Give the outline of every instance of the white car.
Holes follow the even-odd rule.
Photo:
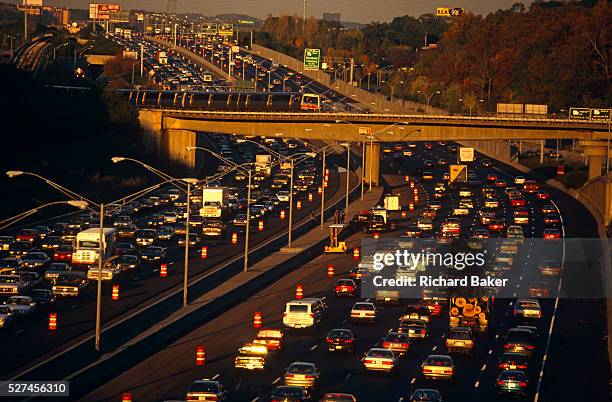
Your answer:
[[[11,296],[7,301],[7,305],[15,316],[23,316],[33,314],[36,310],[36,302],[29,296]]]
[[[526,179],[525,178],[524,176],[516,176],[514,180],[514,183],[518,185],[522,185],[524,184]]]
[[[366,321],[374,322],[376,319],[376,307],[374,303],[364,302],[356,302],[352,308],[350,313],[351,321],[355,322]]]
[[[541,306],[537,300],[533,299],[518,299],[515,304],[514,309],[514,315],[523,318],[527,319],[531,318],[533,319],[537,319],[541,318],[542,314]]]
[[[277,197],[280,202],[289,202],[289,192],[287,191],[280,191],[277,193]]]
[[[397,358],[393,351],[387,349],[381,348],[372,348],[367,352],[361,360],[364,368],[369,371],[385,371],[389,373],[393,371],[396,367],[397,363]]]
[[[5,328],[10,325],[13,319],[13,313],[12,311],[8,306],[4,305],[0,305],[0,328]]]

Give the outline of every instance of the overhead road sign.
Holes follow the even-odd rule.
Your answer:
[[[467,165],[450,165],[450,171],[449,180],[451,183],[456,182],[467,182]]]
[[[319,70],[320,60],[320,49],[310,49],[306,48],[304,52],[304,70]]]
[[[234,30],[233,24],[219,24],[217,30],[218,28],[218,35],[225,36],[233,36]]]
[[[591,109],[591,120],[609,121],[611,118],[611,109]]]
[[[218,29],[217,23],[209,23],[207,24],[203,24],[201,28],[201,33],[205,35],[217,35],[217,27]]]
[[[110,20],[111,13],[119,13],[121,9],[119,4],[105,4],[91,3],[89,10],[89,19],[106,20]]]
[[[569,118],[573,120],[589,120],[591,117],[591,109],[589,108],[570,108]]]
[[[474,160],[474,148],[468,147],[459,147],[458,150],[458,162],[473,162]]]

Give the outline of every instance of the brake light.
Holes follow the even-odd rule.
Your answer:
[[[382,347],[385,348],[386,348],[390,347],[390,343],[385,341],[385,342],[382,343]]]
[[[432,371],[432,369],[427,368],[423,368],[423,373],[431,373]]]
[[[287,317],[287,312],[284,312],[283,315],[283,317]]]
[[[308,379],[313,379],[316,377],[313,375],[305,375],[305,377],[303,378]]]
[[[373,364],[374,362],[374,360],[368,359],[364,360],[364,363],[367,364]]]
[[[521,364],[523,365],[518,365],[517,368],[522,369],[527,369],[527,365]]]
[[[402,343],[400,344],[402,348],[408,349],[409,348],[409,344],[407,343]]]
[[[381,362],[383,363],[381,364],[386,365],[393,365],[393,361],[388,361],[386,360]]]
[[[333,342],[333,339],[328,337],[326,337],[326,342],[329,343]]]
[[[519,386],[522,387],[527,387],[527,382],[525,382],[521,381],[520,383],[519,381]]]
[[[314,318],[314,313],[309,313],[309,317],[312,318]]]
[[[533,350],[535,347],[532,345],[528,345],[527,344],[526,349],[531,350]]]
[[[512,347],[512,345],[510,344],[505,344],[504,347],[506,349],[508,349]]]
[[[502,380],[500,380],[496,383],[501,386],[505,384],[506,383]]]
[[[421,329],[423,330],[420,331],[421,335],[425,335],[426,334],[426,330]]]

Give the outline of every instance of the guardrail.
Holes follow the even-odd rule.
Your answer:
[[[165,112],[167,117],[170,114],[182,115],[205,116],[210,119],[226,119],[234,115],[241,120],[249,118],[253,120],[272,119],[292,121],[297,119],[310,120],[330,121],[341,120],[374,123],[378,121],[383,122],[397,120],[398,122],[405,121],[412,123],[436,123],[456,124],[458,123],[474,125],[493,124],[505,124],[514,125],[519,123],[530,124],[538,124],[544,127],[548,126],[552,128],[591,128],[599,130],[608,129],[608,124],[604,122],[597,122],[581,120],[559,119],[548,119],[501,117],[480,117],[437,115],[383,114],[337,113],[301,112],[267,112],[245,111],[220,111],[166,108],[153,108],[143,106],[139,109],[146,109],[161,110]]]

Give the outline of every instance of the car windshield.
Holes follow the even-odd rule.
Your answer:
[[[399,343],[403,342],[407,342],[407,338],[406,335],[394,333],[390,333],[386,335],[385,340],[385,341],[390,342],[395,342]]]
[[[470,334],[466,331],[451,331],[451,332],[448,336],[449,339],[453,339],[468,340],[470,339]]]
[[[339,280],[337,284],[341,286],[353,286],[353,281],[347,280]]]
[[[532,339],[532,338],[531,334],[527,331],[522,330],[518,331],[509,331],[507,337],[507,341],[509,342],[520,343],[531,343]]]
[[[302,396],[303,392],[304,391],[300,388],[294,387],[278,387],[275,391],[274,389],[273,395],[278,398],[279,397],[296,397],[298,398]]]
[[[2,276],[4,277],[0,277],[0,283],[17,283],[19,279],[18,277],[10,276]]]
[[[433,400],[439,397],[439,393],[437,391],[433,390],[417,390],[413,393],[412,398],[413,400],[422,401],[428,401]]]
[[[443,357],[429,357],[426,361],[427,366],[428,365],[445,366],[449,366],[452,364],[451,363],[450,359]]]
[[[288,372],[294,374],[314,374],[315,370],[313,366],[308,364],[293,364],[289,367]]]
[[[291,304],[289,307],[289,311],[292,312],[300,313],[304,313],[308,312],[308,306],[306,305],[299,305]]]
[[[12,305],[29,305],[29,300],[28,300],[24,298],[13,298],[9,299],[7,304]]]
[[[193,384],[192,385],[189,392],[202,392],[200,393],[206,392],[217,393],[218,389],[216,384],[212,382],[197,382]]]
[[[96,241],[82,240],[78,242],[78,247],[84,249],[99,249],[99,242]]]
[[[341,330],[333,330],[329,332],[328,337],[333,338],[349,339],[352,338],[352,334],[350,330],[345,330],[339,329]]]
[[[378,349],[376,350],[370,350],[367,355],[368,357],[379,358],[392,358],[394,357],[393,352],[392,352],[388,350],[382,350]]]
[[[500,380],[509,381],[525,381],[526,379],[525,374],[519,371],[505,371],[500,374],[499,378]]]
[[[374,310],[374,306],[372,304],[358,303],[354,305],[353,310],[369,311],[373,311]]]

